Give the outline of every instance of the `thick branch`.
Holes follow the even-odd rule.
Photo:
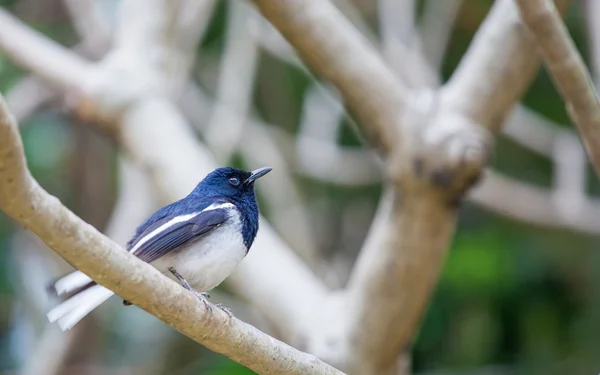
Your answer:
[[[593,82],[586,67],[557,10],[551,0],[517,0],[521,14],[525,23],[541,50],[546,64],[554,82],[566,103],[570,117],[577,127],[581,136],[589,157],[596,170],[596,174],[600,176],[600,106]]]
[[[121,297],[134,303],[184,334],[212,350],[223,354],[261,374],[342,374],[310,355],[300,352],[285,344],[234,318],[230,320],[227,315],[215,308],[211,315],[195,296],[167,278],[153,267],[134,257],[79,218],[39,186],[28,171],[17,126],[3,99],[0,96],[0,205],[7,214],[32,231],[50,247],[79,269],[91,277],[100,284],[114,291]]]
[[[430,192],[398,192],[388,188],[382,200],[369,234],[357,261],[348,286],[350,340],[351,350],[351,367],[347,370],[359,374],[397,374],[394,363],[401,349],[410,350],[411,341],[429,297],[437,280],[439,269],[443,263],[446,248],[453,235],[456,221],[456,210],[437,200]]]
[[[253,0],[267,19],[277,27],[282,34],[295,48],[308,65],[335,86],[352,109],[364,123],[364,130],[371,140],[372,144],[386,154],[391,151],[395,142],[399,142],[401,137],[398,130],[398,124],[407,95],[406,89],[396,78],[393,73],[386,65],[375,49],[336,8],[329,0]]]
[[[494,4],[489,14],[478,31],[471,45],[447,84],[442,90],[443,101],[451,108],[470,118],[473,122],[483,125],[496,133],[500,130],[503,118],[514,103],[523,93],[539,67],[540,62],[534,43],[526,34],[513,0],[498,0]],[[557,7],[563,12],[572,0],[556,0]]]

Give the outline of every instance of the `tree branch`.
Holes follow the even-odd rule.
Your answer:
[[[106,51],[109,47],[112,39],[112,29],[110,22],[106,22],[106,18],[101,14],[100,1],[94,0],[62,0],[71,16],[73,24],[77,32],[83,41],[82,46],[87,52],[92,53],[96,56],[101,56],[101,53]]]
[[[446,50],[452,36],[452,27],[462,5],[463,0],[446,0],[442,2],[436,1],[426,1],[424,7],[422,20],[418,28],[420,32],[423,52],[433,69],[438,72],[442,65]]]
[[[401,135],[398,129],[398,123],[408,94],[405,87],[399,82],[373,47],[336,8],[329,0],[253,0],[265,17],[276,26],[285,38],[292,44],[309,66],[335,86],[341,93],[347,103],[366,125],[363,129],[371,141],[372,145],[387,155],[392,149],[394,143],[401,141]]]
[[[517,0],[521,16],[543,54],[545,62],[554,82],[566,103],[568,113],[578,129],[589,157],[595,169],[598,176],[600,176],[600,105],[594,85],[583,60],[577,50],[554,4],[548,0]]]
[[[424,86],[435,87],[439,85],[438,78],[433,72],[429,63],[422,52],[422,46],[420,36],[415,26],[415,19],[417,15],[416,0],[378,0],[379,26],[381,37],[381,51],[387,62],[392,67],[398,78],[411,87],[420,87]],[[436,7],[442,6],[436,3]]]
[[[39,186],[28,171],[17,125],[0,95],[0,207],[10,216],[29,229],[60,255],[100,284],[114,291],[117,295],[134,303],[184,334],[212,350],[223,354],[261,374],[342,374],[310,355],[302,353],[246,324],[214,308],[211,315],[195,296],[163,275],[152,266],[134,257],[79,218]]]
[[[22,121],[56,96],[56,90],[52,90],[50,87],[37,77],[32,76],[21,79],[7,94],[6,101],[9,107],[19,123]]]
[[[28,70],[33,71],[48,82],[68,90],[77,89],[82,89],[81,85],[88,80],[93,73],[93,66],[64,47],[54,43],[48,43],[46,38],[25,25],[4,10],[0,8],[0,47],[17,63]]]
[[[583,2],[586,19],[587,32],[589,39],[590,57],[592,74],[597,86],[600,81],[600,23],[597,21],[600,20],[600,2],[593,0],[586,0]]]
[[[225,162],[229,160],[232,154],[238,147],[244,131],[244,125],[246,117],[251,108],[256,70],[259,60],[260,52],[255,34],[250,29],[259,28],[260,16],[251,5],[243,1],[233,0],[228,3],[230,7],[228,14],[228,28],[226,34],[226,44],[220,67],[217,100],[211,119],[204,133],[206,143],[216,156],[217,160]]]
[[[413,335],[418,325],[444,259],[446,247],[453,234],[456,221],[456,211],[450,207],[443,205],[425,189],[421,191],[400,192],[388,186],[382,199],[369,233],[348,284],[348,302],[351,354],[349,359],[354,374],[396,374],[396,361],[400,350],[410,350]]]
[[[486,208],[506,217],[530,223],[536,226],[543,226],[563,228],[594,235],[599,234],[600,230],[597,224],[597,219],[600,215],[600,201],[596,199],[587,199],[585,203],[580,205],[576,215],[564,210],[558,205],[554,195],[547,190],[517,181],[490,170],[486,174],[481,185],[474,188],[469,197],[480,206]]]
[[[496,1],[448,83],[442,89],[442,100],[451,108],[470,118],[474,122],[486,127],[496,133],[500,131],[504,117],[514,103],[522,94],[532,79],[540,63],[534,43],[525,33],[514,0],[500,0]],[[555,0],[559,10],[564,11],[572,0]]]

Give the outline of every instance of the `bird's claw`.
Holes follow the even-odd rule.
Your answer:
[[[209,302],[207,299],[207,293],[198,293],[200,292],[196,293],[196,294],[198,298],[205,306],[208,311],[212,314],[212,307],[211,307]],[[209,295],[208,298],[210,298]]]
[[[227,307],[220,303],[215,305],[217,307],[226,313],[230,318],[234,318],[234,315],[232,309]]]

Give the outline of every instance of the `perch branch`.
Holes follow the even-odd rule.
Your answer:
[[[134,303],[184,334],[212,350],[223,354],[261,374],[342,374],[332,367],[321,362],[313,356],[300,352],[285,344],[234,318],[230,319],[216,308],[211,315],[194,295],[167,278],[152,266],[134,257],[79,218],[38,185],[27,169],[22,143],[14,117],[9,112],[4,99],[0,96],[0,206],[7,214],[34,233],[56,252],[100,284],[114,291],[121,297]]]
[[[128,68],[115,71],[107,70],[107,63],[96,67],[100,72],[95,78],[104,78],[89,99],[88,107],[102,124],[107,118],[122,147],[133,161],[147,168],[163,203],[172,202],[186,195],[201,178],[216,166],[212,157],[196,139],[195,135],[181,115],[167,100],[162,98],[153,91],[140,90],[122,83],[136,73],[128,74]],[[252,252],[226,283],[266,315],[277,326],[284,337],[290,338],[291,332],[302,331],[299,327],[310,321],[318,302],[325,298],[326,290],[322,283],[297,257],[289,247],[261,217],[262,225],[254,247],[261,250]],[[50,45],[56,44],[41,35],[38,42]],[[34,69],[33,73],[40,74],[36,64],[25,64],[25,68]],[[112,55],[111,62],[123,68],[118,56]],[[119,92],[119,87],[129,86],[132,92]],[[31,50],[27,56],[35,60],[40,58]],[[115,108],[120,108],[120,115],[115,117],[111,111]],[[121,50],[121,58],[129,59],[126,50]],[[78,85],[88,85],[82,75],[83,82]],[[23,50],[28,46],[18,45]],[[28,29],[21,23],[20,28]],[[48,45],[40,50],[47,50]],[[65,86],[61,80],[60,86]]]

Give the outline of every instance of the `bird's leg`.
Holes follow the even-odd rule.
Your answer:
[[[212,313],[212,309],[207,299],[210,298],[210,294],[203,292],[199,292],[194,289],[181,274],[180,274],[172,267],[170,267],[169,270],[178,280],[182,285],[184,288],[190,291],[196,295],[199,300],[203,302],[207,310]]]
[[[227,307],[220,303],[219,303],[215,306],[222,310],[231,318],[235,317],[234,316],[232,309]]]
[[[131,306],[132,304],[132,303],[126,300],[123,300],[123,305],[126,306]]]

